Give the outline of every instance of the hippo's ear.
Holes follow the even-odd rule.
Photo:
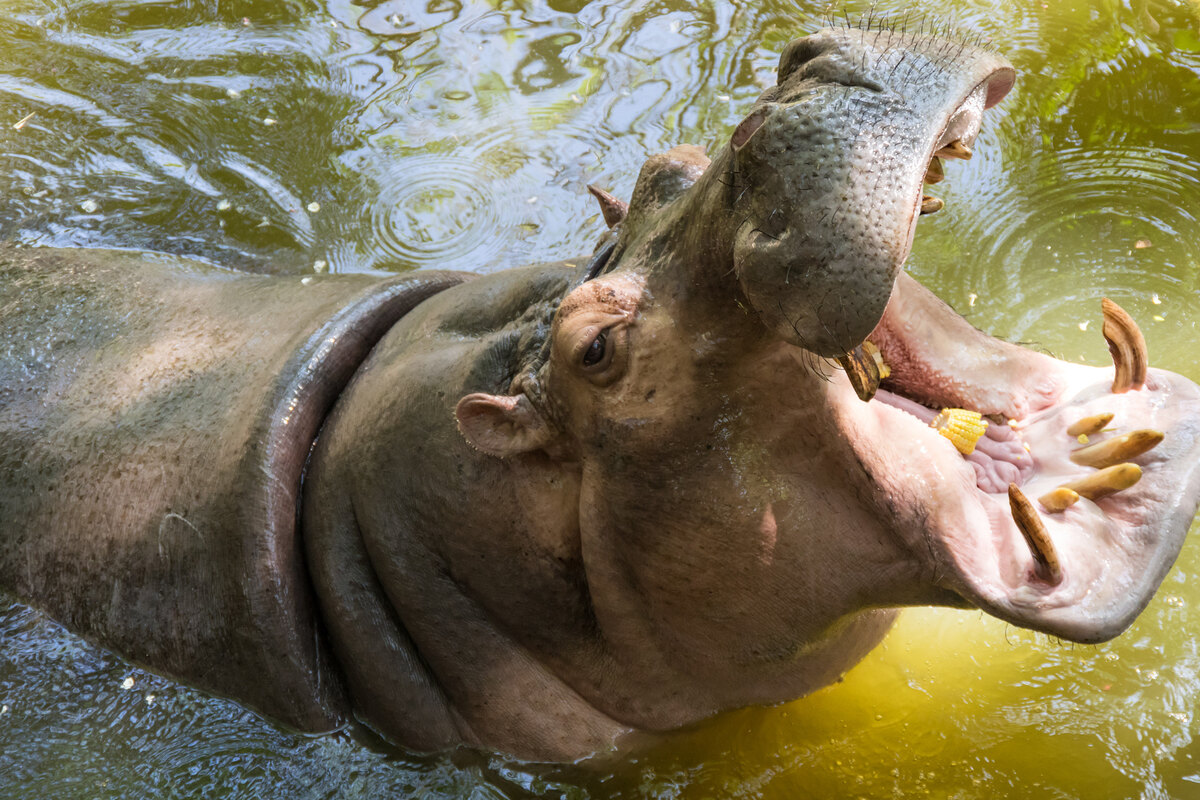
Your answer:
[[[510,395],[494,395],[482,393],[474,393],[464,397],[458,402],[455,412],[460,431],[470,444],[485,453],[502,458],[542,449],[548,446],[554,438],[553,431],[542,416],[524,394]]]

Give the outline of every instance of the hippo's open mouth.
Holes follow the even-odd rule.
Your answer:
[[[1114,304],[1104,303],[1105,333],[1115,364],[1103,369],[1071,364],[997,340],[980,332],[910,278],[900,274],[882,320],[863,347],[842,361],[848,377],[840,403],[847,432],[887,498],[884,503],[913,552],[925,563],[935,585],[1002,619],[1078,642],[1101,642],[1122,632],[1149,601],[1179,551],[1194,514],[1200,476],[1200,392],[1192,382],[1168,372],[1147,369],[1144,341],[1132,320]],[[939,155],[970,153],[982,104],[957,117],[969,136],[937,142],[925,182],[940,180]],[[941,205],[923,196],[913,209],[928,213]],[[849,393],[851,384],[860,397],[874,396],[866,405]],[[965,427],[961,435],[950,434],[954,423]]]

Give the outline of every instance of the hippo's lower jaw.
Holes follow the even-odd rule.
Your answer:
[[[1195,512],[1200,480],[1200,387],[1173,373],[1150,369],[1144,387],[1114,395],[1114,371],[1071,364],[998,341],[981,333],[913,281],[901,275],[887,313],[872,337],[893,373],[875,400],[862,404],[846,382],[840,382],[845,429],[886,497],[885,503],[913,554],[925,563],[933,584],[1006,621],[1079,642],[1101,642],[1120,634],[1145,607],[1178,554]],[[1137,485],[1091,500],[1085,496],[1056,513],[1049,492],[1097,471],[1070,460],[1080,443],[1068,430],[1083,418],[1111,413],[1111,423],[1091,438],[1095,444],[1141,428],[1164,432],[1161,446],[1127,459],[1143,470]],[[965,457],[928,422],[941,407],[973,408],[994,419],[976,454]],[[1011,482],[1030,503],[1015,509],[1007,492]],[[1026,532],[1013,518],[1024,517]],[[951,595],[942,602],[961,604]]]

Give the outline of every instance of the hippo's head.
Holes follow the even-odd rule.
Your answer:
[[[996,54],[948,40],[899,33],[831,30],[790,43],[780,62],[778,85],[766,91],[710,165],[697,148],[677,148],[644,168],[626,215],[607,197],[605,212],[620,233],[608,261],[568,292],[554,316],[549,347],[515,380],[511,395],[472,394],[458,405],[459,426],[476,446],[501,457],[537,451],[577,464],[581,474],[579,516],[585,559],[592,557],[595,607],[603,628],[665,630],[679,661],[701,641],[708,670],[729,679],[751,663],[771,679],[743,684],[736,693],[768,699],[796,656],[821,647],[824,636],[864,609],[918,603],[973,604],[1012,622],[1083,642],[1114,637],[1143,609],[1176,555],[1196,507],[1199,393],[1191,382],[1153,369],[1143,384],[1112,391],[1113,371],[1072,365],[986,337],[901,272],[923,204],[922,183],[940,179],[940,156],[969,157],[984,113],[1012,88],[1014,70]],[[1138,486],[1107,496],[1091,489],[1065,512],[1031,500],[1096,471],[1071,461],[1073,423],[1100,412],[1113,414],[1112,435],[1147,428],[1166,432],[1165,444],[1145,456],[1122,444],[1108,461],[1134,461],[1144,473]],[[844,356],[870,337],[892,372],[873,401],[859,401],[845,374],[820,357]],[[943,406],[978,412],[992,425],[970,457],[928,424]]]
[[[1178,552],[1200,495],[1200,387],[1170,373],[1148,371],[1134,324],[1113,309],[1106,324],[1119,356],[1119,372],[1073,365],[993,339],[977,330],[902,272],[919,214],[938,206],[921,189],[940,178],[940,157],[968,157],[985,111],[1013,85],[1012,67],[995,54],[941,38],[839,29],[793,42],[783,55],[778,79],[710,161],[695,147],[679,147],[645,164],[629,206],[597,190],[610,231],[593,261],[569,271],[555,265],[488,275],[422,303],[377,346],[322,433],[306,498],[306,540],[337,647],[368,666],[350,680],[381,728],[435,730],[421,746],[465,739],[541,758],[600,748],[620,729],[668,729],[734,706],[790,699],[834,680],[879,641],[900,605],[976,606],[1010,622],[1083,642],[1119,634],[1147,603]],[[350,526],[366,545],[335,565],[317,530]],[[419,704],[396,692],[395,674],[409,674],[437,710],[407,725]],[[377,584],[388,603],[372,608],[338,598]],[[395,639],[379,640],[376,620],[397,619]],[[1101,450],[1075,453],[1080,425]],[[1108,429],[1087,419],[1111,413]]]

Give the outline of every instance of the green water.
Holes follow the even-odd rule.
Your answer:
[[[487,270],[588,252],[603,225],[582,186],[592,181],[627,198],[642,159],[681,141],[719,146],[764,85],[786,40],[820,26],[824,5],[787,2],[374,2],[0,1],[0,237],[35,244],[143,247],[193,255],[254,271],[399,270],[428,266]],[[645,752],[582,768],[537,768],[473,754],[421,759],[390,750],[361,731],[311,738],[286,733],[228,702],[203,697],[91,648],[18,604],[0,603],[0,797],[903,797],[1200,798],[1200,549],[1191,542],[1150,608],[1121,639],[1096,647],[1068,646],[965,611],[909,610],[884,645],[838,685],[782,707],[734,712],[665,739]],[[989,115],[973,161],[947,165],[946,210],[921,222],[910,269],[979,326],[1072,359],[1100,364],[1107,357],[1098,329],[1098,297],[1111,295],[1143,323],[1153,362],[1200,380],[1195,326],[1200,310],[1200,6],[1195,0],[995,2],[955,0],[937,6],[937,20],[989,38],[1022,74],[1009,100]],[[897,2],[879,2],[875,10],[915,23],[920,14]],[[848,2],[851,18],[871,7]]]

